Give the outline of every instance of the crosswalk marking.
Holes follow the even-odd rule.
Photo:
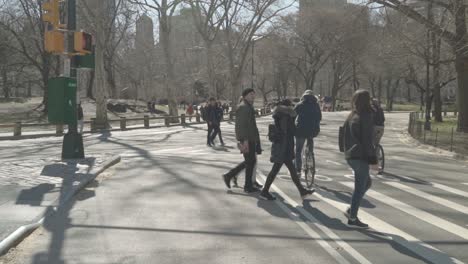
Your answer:
[[[431,183],[433,187],[435,187],[444,190],[448,192],[462,196],[466,198],[468,198],[468,192],[462,191],[448,186],[436,183]]]
[[[343,165],[341,163],[329,160],[326,160],[327,163],[330,163],[338,166]]]
[[[390,197],[370,189],[367,193],[367,195],[379,201],[413,216],[421,220],[437,227],[453,234],[468,241],[468,230],[461,226],[452,223],[443,219],[421,210],[408,204],[406,204]],[[344,185],[350,188],[354,188],[354,183],[350,182],[340,182],[340,184]]]
[[[393,241],[417,254],[431,263],[450,263],[463,264],[464,262],[450,256],[436,248],[401,230],[393,226],[378,218],[371,215],[361,208],[359,212],[360,217],[371,223],[371,229],[381,233],[387,239]],[[343,212],[350,206],[344,203],[333,200],[325,197],[316,192],[314,196]]]
[[[456,203],[430,194],[425,192],[420,191],[416,189],[396,182],[383,182],[386,184],[407,192],[422,198],[426,199],[444,206],[460,212],[466,214],[468,214],[468,207],[466,207],[462,205]]]
[[[274,184],[270,187],[275,191],[289,203],[289,204],[300,212],[306,218],[323,232],[331,239],[347,252],[360,263],[372,264],[371,262],[364,257],[347,243],[342,240],[331,230],[327,227],[321,224],[316,218],[287,195],[276,186]],[[320,241],[318,241],[320,245],[330,253],[335,259],[339,260],[339,257],[343,257],[337,252],[331,251],[329,250],[337,250],[328,248],[330,246],[324,244]],[[266,176],[259,170],[257,170],[257,173],[262,179],[264,182],[266,180]],[[345,263],[350,263],[344,259]],[[338,257],[335,255],[337,254],[340,256]],[[281,203],[279,200],[277,203]]]

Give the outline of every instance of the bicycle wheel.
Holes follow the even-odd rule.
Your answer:
[[[304,153],[304,173],[306,184],[306,185],[309,189],[314,184],[315,172],[315,159],[313,154],[307,146]]]
[[[383,174],[385,166],[385,156],[383,148],[380,144],[378,145],[377,146],[377,156],[379,167],[380,167],[379,174]]]

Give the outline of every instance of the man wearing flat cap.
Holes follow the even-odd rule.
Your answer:
[[[223,175],[223,179],[227,187],[231,188],[230,183],[232,178],[236,176],[245,168],[245,181],[244,190],[246,193],[250,193],[260,191],[261,185],[256,182],[254,184],[252,179],[255,166],[257,161],[256,158],[256,154],[261,154],[260,139],[255,117],[255,110],[253,105],[255,98],[255,91],[251,88],[243,90],[242,94],[242,100],[238,106],[236,113],[235,131],[239,148],[244,157],[244,161],[227,173]]]

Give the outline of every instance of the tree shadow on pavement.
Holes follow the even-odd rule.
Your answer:
[[[61,175],[63,179],[57,203],[58,207],[56,210],[55,206],[48,206],[44,217],[43,227],[49,232],[51,233],[51,240],[47,252],[40,252],[33,256],[33,264],[64,264],[65,262],[62,258],[62,256],[66,232],[71,222],[70,213],[78,199],[73,198],[72,195],[77,182],[83,181],[90,176],[90,172],[93,168],[95,163],[95,158],[89,158],[85,160],[66,160],[67,173]],[[82,200],[95,196],[94,191],[86,190],[84,194],[80,194]],[[85,163],[90,166],[84,171],[80,170],[80,163]],[[74,174],[68,174],[72,172]]]
[[[17,204],[36,206],[41,206],[43,200],[45,195],[50,192],[55,188],[55,184],[46,183],[42,183],[42,184],[33,187],[29,189],[24,189],[20,191],[20,193],[17,198],[16,203]]]
[[[428,247],[428,245],[422,245],[421,242],[415,242],[409,241],[402,237],[394,234],[379,232],[369,229],[367,230],[359,230],[359,232],[373,239],[378,241],[387,243],[398,252],[404,255],[417,259],[426,263],[438,263],[451,264],[460,263],[454,261],[451,257],[443,252],[437,250],[437,249]]]
[[[321,185],[320,190],[327,192],[326,197],[336,201],[341,201],[345,202],[349,204],[351,203],[352,196],[352,192],[345,191],[332,189]],[[364,197],[361,202],[360,208],[361,207],[368,208],[375,208],[377,207]],[[334,196],[329,195],[327,194],[331,194]]]

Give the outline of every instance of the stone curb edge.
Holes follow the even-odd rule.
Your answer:
[[[418,140],[412,137],[405,128],[405,130],[401,131],[399,131],[399,140],[405,144],[413,146],[417,148],[422,151],[432,154],[436,154],[444,156],[443,157],[459,161],[463,161],[468,162],[468,157],[458,153],[452,152],[449,151],[441,148],[435,147],[434,146],[422,143]]]
[[[26,225],[20,227],[12,233],[6,238],[2,241],[0,241],[0,256],[5,254],[13,247],[18,244],[23,240],[36,229],[42,225],[46,217],[48,217],[58,210],[52,210],[51,213],[43,215],[39,220],[34,220],[34,223]],[[77,186],[63,201],[59,206],[59,207],[66,203],[75,195],[79,192],[99,175],[107,169],[121,161],[121,156],[117,155],[118,156],[114,156],[103,164],[103,166],[95,171],[91,170],[90,175],[91,175],[88,179]]]

